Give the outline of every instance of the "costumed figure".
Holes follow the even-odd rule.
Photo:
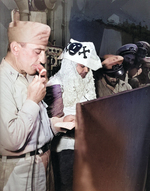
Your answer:
[[[68,45],[60,56],[60,59],[62,59],[61,67],[59,71],[53,76],[48,80],[47,86],[53,86],[60,85],[62,93],[63,105],[63,110],[64,116],[69,114],[76,115],[76,105],[77,103],[91,100],[96,99],[96,95],[93,75],[92,70],[96,70],[101,67],[101,63],[100,59],[97,55],[93,42],[79,42],[72,39]],[[54,168],[54,175],[56,183],[56,190],[60,191],[68,191],[72,190],[73,173],[74,151],[74,142],[75,144],[74,130],[72,130],[67,132],[64,136],[60,136],[55,139],[52,146],[54,151],[52,155],[52,159]],[[55,164],[57,162],[59,161],[59,165]]]
[[[138,48],[136,44],[130,43],[128,44],[126,44],[122,46],[116,51],[116,55],[120,55],[121,56],[124,58],[123,63],[122,62],[125,71],[123,76],[120,78],[128,83],[129,78],[131,78],[136,75],[138,75],[140,71],[138,73],[139,68],[135,61],[136,61],[136,56]]]

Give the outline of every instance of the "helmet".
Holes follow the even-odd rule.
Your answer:
[[[124,58],[122,56],[116,55],[106,55],[104,56],[105,60],[102,62],[103,68],[104,73],[111,77],[115,78],[119,78],[119,77],[123,76],[124,72],[125,72],[123,66],[123,64],[122,63]]]
[[[137,45],[135,44],[129,43],[131,44],[126,44],[122,46],[117,50],[116,54],[119,55],[124,56],[122,55],[129,54],[136,54],[138,49]]]

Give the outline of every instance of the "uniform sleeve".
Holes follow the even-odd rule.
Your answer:
[[[18,109],[16,101],[10,87],[6,87],[5,83],[0,82],[0,144],[6,149],[10,151],[16,151],[23,147],[27,139],[32,133],[32,132],[36,126],[35,127],[35,122],[37,118],[39,111],[39,105],[34,102],[30,100],[26,100],[22,105],[22,107]]]

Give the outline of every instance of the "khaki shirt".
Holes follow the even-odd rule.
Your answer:
[[[98,98],[101,97],[107,96],[121,92],[129,90],[133,89],[132,88],[127,82],[120,80],[119,81],[116,85],[115,88],[111,86],[108,84],[107,83],[103,77],[102,79],[98,80],[97,83],[97,96]]]
[[[0,155],[4,155],[8,156],[9,155],[13,156],[14,155],[18,155],[32,151],[36,149],[36,143],[38,142],[37,148],[42,147],[46,142],[50,141],[53,137],[53,133],[50,127],[50,120],[48,117],[46,108],[47,106],[43,101],[37,104],[31,100],[27,100],[27,90],[28,86],[32,81],[34,77],[28,75],[25,77],[19,73],[10,65],[3,59],[0,65]],[[38,136],[38,141],[37,139]]]

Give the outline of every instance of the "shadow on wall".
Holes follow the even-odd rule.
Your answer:
[[[75,40],[82,41],[92,41],[95,45],[97,53],[101,56],[105,54],[115,54],[117,49],[123,44],[129,43],[133,42],[133,43],[139,40],[143,40],[149,42],[150,42],[150,38],[148,26],[148,22],[149,14],[147,2],[141,2],[141,0],[105,0],[107,1],[99,0],[74,0],[73,5],[71,9],[71,16],[69,24],[70,38],[74,38]],[[141,20],[142,17],[146,20]],[[133,3],[132,9],[130,8]]]

